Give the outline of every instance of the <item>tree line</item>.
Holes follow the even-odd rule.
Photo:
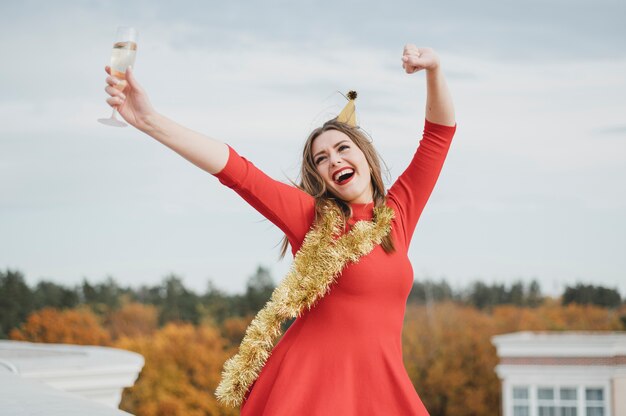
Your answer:
[[[196,325],[186,322],[170,322],[159,328],[156,307],[139,303],[126,303],[116,310],[109,311],[100,317],[86,306],[69,309],[44,308],[29,315],[26,322],[10,332],[11,339],[35,342],[61,343],[110,346],[140,353],[145,358],[145,365],[133,387],[124,390],[120,408],[138,416],[237,416],[239,410],[224,407],[218,403],[214,395],[225,360],[235,353],[252,316],[227,318],[220,326],[209,318]],[[499,360],[491,340],[494,335],[519,331],[623,331],[626,305],[616,309],[572,303],[565,306],[550,297],[537,307],[506,305],[498,305],[488,310],[449,301],[407,305],[402,336],[403,360],[409,377],[432,416],[448,416],[499,415],[501,407],[501,385],[494,370]]]
[[[82,305],[90,307],[94,312],[101,315],[111,310],[119,309],[122,304],[133,302],[154,306],[157,311],[157,325],[162,326],[169,322],[188,322],[195,325],[208,318],[220,325],[227,319],[235,316],[242,317],[253,315],[262,308],[276,287],[268,268],[260,266],[247,280],[245,293],[231,295],[222,291],[209,281],[205,293],[199,294],[186,287],[180,277],[174,274],[164,277],[160,284],[135,288],[120,286],[111,276],[101,283],[91,283],[85,278],[81,284],[71,287],[44,280],[31,287],[25,281],[24,275],[18,270],[7,269],[0,272],[0,338],[7,338],[10,331],[24,322],[30,313],[44,308],[71,309]],[[450,301],[487,310],[499,305],[538,307],[544,300],[539,283],[535,279],[527,284],[521,281],[510,284],[487,284],[477,281],[463,289],[454,291],[445,280],[437,281],[415,281],[408,298],[408,304],[422,305],[435,302]],[[578,284],[566,287],[561,299],[563,306],[572,303],[617,308],[624,301],[617,289],[591,285]]]
[[[29,288],[22,273],[15,270],[0,271],[0,321],[3,337],[22,341],[110,346],[138,352],[145,358],[145,365],[134,386],[124,391],[120,408],[138,416],[232,416],[239,415],[238,410],[222,407],[213,394],[219,381],[224,361],[235,353],[249,323],[271,294],[275,285],[267,268],[259,267],[247,281],[245,293],[226,295],[209,282],[206,292],[199,294],[185,287],[181,279],[175,275],[166,276],[160,284],[135,288],[121,287],[112,277],[98,284],[85,281],[73,288],[46,281]],[[542,295],[538,282],[488,285],[477,281],[462,289],[454,290],[444,281],[415,281],[408,300],[402,336],[403,359],[407,373],[432,416],[498,415],[501,407],[500,383],[494,370],[499,360],[490,338],[494,335],[524,330],[533,331],[591,330],[614,331],[626,329],[626,306],[616,290],[590,285],[569,286],[559,299]]]

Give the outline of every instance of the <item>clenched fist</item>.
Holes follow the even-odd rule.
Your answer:
[[[432,48],[423,47],[419,48],[412,44],[407,44],[404,48],[402,59],[402,66],[408,74],[411,74],[419,71],[423,69],[430,70],[438,68],[439,64],[439,58]]]

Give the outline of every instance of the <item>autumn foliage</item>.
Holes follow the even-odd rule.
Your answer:
[[[251,315],[244,317],[233,317],[225,319],[222,325],[222,333],[226,339],[230,342],[231,345],[239,345],[243,339],[246,330],[248,326],[251,322],[254,317]]]
[[[50,343],[63,343],[83,345],[110,345],[111,339],[109,332],[103,329],[96,315],[87,308],[82,308],[70,310],[59,310],[51,308],[46,308],[30,314],[25,323],[18,329],[13,329],[10,333],[10,339],[17,340]]]
[[[123,337],[135,337],[151,335],[158,329],[158,310],[152,305],[146,305],[139,303],[129,303],[124,305],[119,309],[108,313],[105,320],[105,325],[114,340]]]
[[[145,357],[145,366],[139,379],[132,388],[126,390],[121,403],[121,408],[137,415],[152,416],[166,416],[238,415],[238,411],[219,406],[212,393],[218,385],[223,364],[231,352],[217,327],[206,325],[172,324],[167,325],[152,336],[140,336],[132,338],[122,338],[116,343],[117,347],[137,352]]]
[[[405,364],[410,378],[431,415],[477,415],[498,414],[489,411],[499,407],[499,382],[494,371],[497,360],[495,350],[490,341],[490,337],[496,332],[492,317],[471,307],[456,305],[452,303],[443,303],[430,306],[409,306],[406,313],[405,326],[403,333],[403,349]]]
[[[44,342],[101,345],[108,345],[137,352],[145,357],[145,365],[133,388],[124,391],[121,408],[139,416],[182,415],[196,416],[215,415],[237,415],[239,410],[222,407],[218,404],[213,393],[219,382],[223,363],[234,353],[253,315],[233,316],[220,320],[207,316],[198,325],[188,322],[169,322],[159,328],[159,312],[155,306],[129,302],[114,308],[99,308],[100,314],[96,314],[86,307],[62,310],[47,308],[30,314],[25,322],[10,332],[11,339]],[[405,366],[415,388],[432,416],[498,415],[500,410],[500,383],[494,370],[498,362],[495,348],[490,341],[494,335],[519,331],[603,330],[608,331],[623,330],[626,308],[610,309],[597,306],[572,304],[563,306],[557,300],[545,299],[539,307],[504,305],[481,309],[457,302],[447,301],[423,304],[409,303],[406,310],[402,343]]]
[[[500,334],[527,330],[542,331],[583,330],[601,330],[612,331],[621,330],[620,311],[603,308],[596,306],[571,304],[565,307],[556,302],[548,300],[541,306],[534,308],[505,305],[494,307],[491,312],[481,311],[473,307],[447,302],[419,306],[407,305],[403,335],[403,350],[405,367],[418,393],[432,416],[498,415],[500,407],[500,383],[494,370],[498,362],[495,348],[491,343],[491,337]]]

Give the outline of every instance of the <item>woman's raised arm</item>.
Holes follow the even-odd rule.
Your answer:
[[[116,108],[125,121],[173,150],[198,167],[212,174],[220,172],[226,165],[229,155],[229,149],[225,143],[201,134],[185,127],[169,119],[155,111],[151,104],[145,91],[139,84],[135,78],[132,68],[128,68],[126,74],[127,84],[122,93],[119,88],[120,81],[110,76],[110,68],[106,66],[105,70],[109,75],[106,79],[107,85],[105,91],[111,96],[106,100],[110,106]]]
[[[107,76],[106,92],[111,96],[106,100],[109,105],[116,108],[125,121],[159,141],[202,169],[216,176],[221,183],[231,188],[260,213],[277,226],[287,235],[294,254],[299,247],[314,218],[314,198],[298,188],[272,179],[226,144],[186,128],[161,115],[154,110],[145,92],[135,79],[132,69],[128,68],[126,74],[128,84],[122,93],[117,87],[116,79]],[[105,71],[110,74],[110,69],[106,66]]]
[[[404,49],[402,60],[405,71],[410,74],[425,69],[427,81],[427,97],[425,126],[423,136],[412,160],[409,165],[388,191],[387,197],[395,206],[402,224],[402,230],[398,232],[403,236],[407,248],[409,244],[420,216],[434,188],[442,168],[456,129],[453,103],[437,56],[431,48],[418,48],[413,45],[407,45]]]
[[[402,60],[405,71],[410,74],[417,72],[423,69],[426,69],[427,86],[426,119],[433,123],[448,126],[454,126],[456,123],[453,102],[441,67],[439,58],[432,48],[419,48],[411,44],[407,44],[404,49]]]

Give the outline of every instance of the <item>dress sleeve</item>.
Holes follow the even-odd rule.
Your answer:
[[[241,156],[228,144],[229,154],[226,166],[220,172],[213,175],[224,185],[232,189],[261,214],[278,227],[286,234],[294,254],[299,248],[314,219],[314,198],[305,192],[295,187],[271,178],[245,158]]]
[[[402,228],[398,233],[404,238],[405,246],[408,248],[419,218],[432,192],[441,170],[457,126],[452,127],[436,124],[425,120],[424,133],[414,156],[408,167],[399,177],[388,191],[388,199],[396,208]]]

